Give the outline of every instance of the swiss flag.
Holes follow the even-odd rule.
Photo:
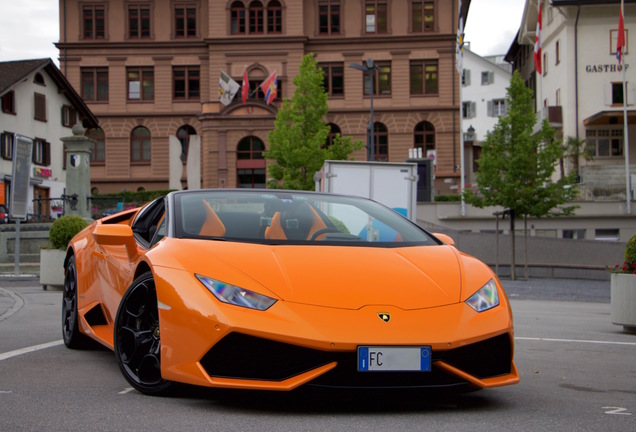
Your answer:
[[[542,17],[542,4],[540,4],[539,9],[538,15],[538,19],[535,36],[534,51],[534,59],[535,69],[539,75],[542,73],[541,44]]]
[[[625,35],[624,26],[623,9],[624,5],[622,0],[619,18],[619,23],[617,39],[616,56],[620,65],[623,59],[623,52],[625,48]]]

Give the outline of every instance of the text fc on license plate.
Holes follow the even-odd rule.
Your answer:
[[[360,346],[358,349],[358,371],[431,371],[431,347],[399,347],[377,346]]]

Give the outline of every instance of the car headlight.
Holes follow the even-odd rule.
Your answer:
[[[266,310],[274,304],[277,300],[248,290],[213,279],[199,274],[195,274],[198,280],[219,300],[225,303],[257,310]]]
[[[479,290],[469,298],[465,302],[477,312],[483,312],[499,305],[499,297],[497,287],[494,279],[492,279]]]

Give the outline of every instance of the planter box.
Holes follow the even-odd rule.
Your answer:
[[[48,286],[64,286],[64,260],[66,255],[66,251],[57,249],[40,249],[40,283],[46,291]]]
[[[622,325],[625,331],[632,333],[636,333],[636,275],[630,274],[611,274],[611,320],[613,324]]]

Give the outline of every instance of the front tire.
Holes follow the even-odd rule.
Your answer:
[[[159,319],[155,283],[151,272],[146,272],[133,281],[131,285],[122,298],[115,321],[114,336],[114,351],[121,370],[127,381],[137,390],[145,394],[157,395],[166,392],[172,383],[163,379],[161,375],[161,343],[159,329]]]
[[[72,349],[85,348],[89,343],[89,338],[80,332],[79,328],[78,307],[78,295],[77,276],[75,256],[71,256],[67,262],[65,271],[64,284],[62,307],[62,328],[63,340],[66,346]]]

